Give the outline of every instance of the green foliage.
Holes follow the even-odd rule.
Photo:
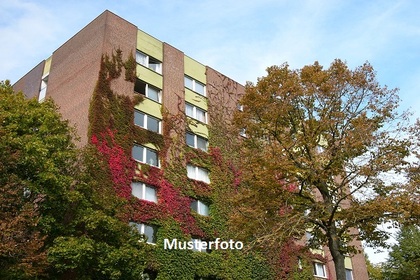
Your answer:
[[[396,245],[392,246],[388,259],[384,266],[383,279],[389,280],[418,279],[420,278],[420,230],[418,226],[404,226],[399,232],[396,239],[397,243]]]
[[[40,103],[34,99],[28,100],[20,93],[14,93],[8,81],[0,84],[0,237],[0,279],[139,279],[145,267],[145,257],[148,251],[144,244],[138,242],[140,235],[131,229],[128,224],[118,219],[116,215],[123,211],[123,202],[117,196],[110,183],[105,184],[97,179],[95,171],[103,170],[103,163],[100,161],[96,150],[88,145],[79,156],[73,141],[73,131],[66,122],[61,120],[56,107],[50,99]]]
[[[0,203],[1,207],[0,218],[0,264],[2,268],[0,274],[2,279],[23,279],[41,275],[47,267],[44,247],[53,237],[63,230],[67,211],[61,206],[68,203],[67,193],[72,182],[73,170],[68,167],[75,163],[76,154],[72,140],[72,132],[68,127],[67,122],[61,121],[53,102],[49,100],[39,104],[36,100],[26,100],[22,93],[14,93],[8,81],[0,83]]]
[[[410,141],[400,137],[406,130],[406,115],[397,113],[398,103],[397,90],[379,86],[372,66],[367,63],[351,71],[343,61],[335,60],[327,70],[316,62],[297,70],[289,69],[287,64],[269,67],[266,77],[259,78],[257,84],[247,83],[246,92],[241,102],[245,110],[237,114],[235,121],[238,129],[245,128],[247,137],[244,141],[243,152],[244,184],[248,186],[238,199],[239,209],[236,216],[238,222],[248,224],[245,228],[262,228],[259,235],[253,237],[257,242],[268,242],[302,236],[302,231],[311,227],[314,238],[313,246],[323,244],[329,247],[334,261],[338,279],[345,279],[344,254],[355,253],[356,248],[349,245],[350,240],[361,238],[376,245],[385,242],[388,233],[377,228],[378,224],[390,220],[402,222],[409,217],[410,200],[401,192],[402,184],[391,184],[384,174],[391,171],[398,174],[406,165],[405,159],[409,154]],[[245,229],[244,234],[249,236],[253,232]],[[360,234],[353,229],[360,228]]]
[[[98,238],[94,236],[85,235],[78,237],[60,237],[55,240],[53,246],[49,251],[48,260],[51,262],[58,277],[62,278],[87,279],[139,279],[145,267],[145,257],[141,252],[142,245],[138,241],[140,237],[135,234],[136,238],[132,238],[122,231],[124,225],[118,224],[119,230],[112,232],[114,236],[103,236],[106,238]],[[103,227],[93,230],[97,233],[101,230],[108,233],[112,231],[108,228]],[[110,239],[117,236],[116,240]],[[128,238],[123,240],[121,236]]]
[[[367,257],[366,255],[366,262],[369,278],[371,280],[384,280],[383,268],[382,264],[375,264],[371,263]]]

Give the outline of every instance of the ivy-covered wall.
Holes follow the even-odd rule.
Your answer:
[[[232,113],[232,106],[224,108],[225,101],[222,96],[230,96],[232,81],[220,78],[219,93],[209,92],[209,112],[212,116],[209,127],[209,148],[207,152],[189,147],[185,143],[185,131],[195,124],[188,122],[182,107],[177,114],[170,113],[163,107],[162,112],[164,124],[162,134],[157,134],[134,125],[134,107],[143,102],[143,96],[129,93],[119,93],[112,90],[112,80],[123,78],[134,83],[136,75],[136,63],[132,55],[126,61],[122,61],[122,51],[118,50],[111,55],[103,55],[98,81],[91,102],[89,119],[90,123],[89,135],[90,145],[96,148],[96,156],[103,161],[103,170],[94,174],[104,187],[114,192],[116,197],[122,198],[124,210],[118,215],[123,221],[150,224],[158,228],[156,245],[148,244],[144,248],[147,271],[157,274],[157,279],[246,279],[292,279],[288,273],[279,278],[284,271],[284,263],[279,252],[273,255],[270,250],[214,250],[210,253],[198,252],[190,250],[164,250],[164,239],[183,241],[189,241],[193,238],[212,241],[217,238],[228,241],[236,235],[229,231],[228,222],[232,197],[239,187],[241,174],[235,152],[238,144],[237,133],[226,120]],[[135,162],[131,156],[132,143],[143,144],[151,143],[159,150],[160,168]],[[158,203],[138,199],[131,194],[131,181],[140,181],[157,188]],[[188,178],[186,168],[189,163],[210,170],[210,184]],[[209,216],[202,216],[191,210],[190,205],[194,199],[199,199],[209,205],[210,212]]]
[[[124,78],[134,82],[135,72],[135,62],[132,56],[126,61],[122,61],[121,51],[117,50],[112,56],[103,55],[99,77],[91,103],[89,120],[90,124],[89,134],[90,144],[96,147],[98,155],[104,163],[103,174],[96,174],[98,180],[103,181],[104,187],[112,188],[116,195],[125,199],[124,211],[118,215],[125,221],[152,224],[158,227],[156,245],[145,246],[145,252],[148,256],[146,265],[149,271],[157,272],[157,279],[197,279],[201,277],[211,279],[270,279],[269,267],[265,264],[263,258],[255,254],[245,253],[239,250],[215,250],[210,253],[198,252],[190,250],[164,250],[164,239],[186,241],[196,238],[204,240],[213,240],[217,238],[230,241],[230,235],[226,227],[228,204],[226,200],[230,187],[234,185],[235,176],[232,167],[223,157],[219,146],[210,146],[208,153],[185,146],[185,134],[178,137],[169,137],[173,132],[186,130],[180,125],[185,125],[185,121],[178,121],[186,116],[181,112],[175,116],[162,109],[164,129],[161,135],[134,125],[134,107],[144,100],[140,95],[121,94],[113,91],[111,85],[114,79]],[[158,148],[162,168],[139,164],[131,158],[131,150],[133,143],[143,144],[151,143]],[[155,187],[157,191],[158,203],[138,199],[131,195],[131,181],[140,181]],[[187,162],[211,170],[211,184],[188,179],[186,169]],[[190,205],[193,199],[201,199],[210,205],[210,216],[202,216],[191,210]],[[177,157],[167,155],[170,146],[176,146]]]

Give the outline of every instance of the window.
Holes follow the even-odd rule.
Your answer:
[[[136,229],[140,234],[144,235],[145,239],[146,242],[152,244],[156,244],[156,229],[154,226],[146,225],[146,224],[130,222],[130,225]]]
[[[246,133],[246,129],[244,128],[243,128],[239,131],[239,135],[243,137],[247,137]]]
[[[192,105],[188,103],[186,103],[186,115],[199,121],[205,123],[207,123],[207,118],[206,111],[202,109]]]
[[[145,270],[142,275],[141,278],[141,280],[155,280],[157,277],[157,273],[154,271],[149,270]]]
[[[158,88],[148,84],[138,79],[136,79],[134,90],[135,92],[143,95],[148,98],[157,102],[161,103],[161,90]]]
[[[41,102],[45,99],[47,87],[48,81],[48,74],[47,74],[42,77],[40,90],[39,92],[38,101]]]
[[[186,87],[194,91],[203,96],[206,96],[205,86],[203,83],[199,82],[188,76],[184,76],[184,80],[185,86]]]
[[[209,174],[208,170],[205,169],[197,166],[189,165],[188,163],[187,168],[187,174],[188,178],[205,182],[206,183],[210,183]]]
[[[314,276],[326,278],[326,274],[325,265],[321,263],[318,262],[314,262],[313,264],[314,272]]]
[[[141,182],[133,182],[131,183],[132,191],[132,195],[140,199],[146,200],[152,202],[157,203],[157,199],[156,190],[155,188],[151,186]]]
[[[202,240],[200,239],[192,239],[194,246],[192,250],[194,251],[203,252],[207,252],[207,248],[202,248],[205,246],[201,246]]]
[[[205,151],[207,151],[208,144],[208,140],[195,134],[188,132],[186,134],[186,144],[191,147]]]
[[[157,151],[154,150],[147,147],[142,146],[138,145],[134,145],[132,149],[132,157],[137,161],[151,165],[158,167],[159,167],[159,163]]]
[[[143,128],[154,132],[159,133],[161,132],[161,121],[158,119],[154,117],[140,111],[135,110],[134,115],[134,124]]]
[[[143,53],[137,50],[136,55],[136,61],[137,63],[149,68],[150,69],[160,74],[161,74],[161,67],[162,63],[158,60]]]
[[[324,152],[325,150],[325,148],[320,145],[317,145],[316,148],[316,153],[318,153],[319,154]]]
[[[345,270],[346,274],[346,280],[353,280],[352,270],[351,269],[347,269]]]
[[[305,237],[308,244],[309,243],[312,241],[313,237],[312,233],[308,231],[306,231],[305,233]]]
[[[201,201],[200,200],[196,200],[192,202],[191,203],[191,208],[199,214],[204,216],[208,216],[209,214],[209,207]]]

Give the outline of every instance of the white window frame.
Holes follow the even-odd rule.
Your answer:
[[[203,83],[192,78],[192,77],[185,75],[184,76],[184,81],[185,87],[186,87],[191,90],[202,96],[206,97],[206,85]],[[202,86],[203,90],[203,92],[199,91],[197,85],[197,84]],[[185,80],[189,80],[191,84],[191,87],[187,86],[187,84],[185,81]]]
[[[133,151],[132,152],[132,156],[135,161],[139,162],[153,166],[160,168],[160,162],[158,152],[155,150],[145,146],[135,144],[133,147],[133,149],[134,151],[134,147],[138,147],[143,149],[142,155],[143,153],[143,157],[141,160],[139,159],[134,158],[133,153]],[[147,162],[147,152],[148,150],[152,152],[156,153],[157,162],[156,164]]]
[[[135,90],[135,92],[142,95],[151,100],[155,102],[160,103],[162,102],[162,90],[155,86],[151,85],[148,83],[142,80],[138,79],[136,79],[135,86],[136,88],[136,83],[141,83],[145,84],[145,90],[144,88],[145,93],[144,94]],[[157,92],[157,100],[154,100],[156,99],[150,97],[149,90],[153,90]]]
[[[146,243],[155,245],[156,243],[156,227],[142,223],[129,222],[130,226],[135,227],[138,232],[146,237],[146,239],[139,241],[146,241]],[[149,236],[148,236],[145,234],[146,228],[151,228],[153,232],[152,240],[149,240]]]
[[[193,148],[202,150],[203,151],[207,152],[208,148],[208,139],[205,138],[195,134],[191,132],[186,132],[186,140],[187,140],[187,136],[190,135],[194,137],[194,142],[193,146],[189,145],[187,141],[186,141],[187,145]],[[203,149],[198,147],[198,142],[199,138],[205,141],[205,148]]]
[[[189,164],[187,164],[187,174],[188,178],[199,181],[201,181],[208,184],[210,183],[209,172],[207,169],[193,165]],[[203,174],[199,171],[206,173],[206,177],[204,178],[200,178],[202,177],[198,174]],[[190,172],[190,170],[193,170],[193,172]]]
[[[139,50],[137,50],[136,53],[136,61],[137,63],[146,67],[157,73],[161,74],[162,72],[162,62],[159,60],[144,53]],[[152,64],[157,66],[156,68],[152,67],[151,66],[150,59],[151,61],[151,59],[161,62],[160,63]],[[141,58],[143,59],[138,59],[139,56],[143,57]]]
[[[139,125],[141,124],[133,123],[136,125],[143,128],[151,131],[154,132],[161,134],[161,121],[160,119],[150,115],[144,112],[139,110],[135,110],[135,115],[136,113],[141,114],[143,114],[143,122],[144,126]],[[154,119],[158,121],[158,130],[157,132],[148,128],[148,119],[150,118]]]
[[[320,262],[313,262],[313,268],[314,276],[322,278],[327,278],[326,268],[325,264],[324,264]]]
[[[201,201],[202,200],[195,200],[191,202],[191,209],[198,213],[199,214],[203,216],[209,216],[209,206]],[[195,202],[196,204],[196,208],[195,210],[193,206]]]
[[[140,199],[151,202],[157,203],[157,197],[156,188],[153,187],[153,186],[146,184],[142,182],[132,182],[131,185],[132,191],[132,195]],[[149,189],[153,190],[154,194],[152,198],[149,198],[147,195],[147,190]]]
[[[200,122],[207,124],[207,111],[206,111],[203,109],[191,104],[186,102],[185,105],[186,106],[185,111],[187,116],[192,118]],[[204,113],[204,121],[199,119],[197,116],[197,111],[200,111]],[[192,110],[192,114],[189,114],[187,108],[189,106],[190,106]]]

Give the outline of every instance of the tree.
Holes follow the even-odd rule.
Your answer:
[[[384,266],[384,279],[389,280],[416,279],[420,279],[420,230],[418,226],[404,226],[398,233],[396,240],[397,244],[393,246],[389,254],[389,258]]]
[[[49,235],[56,230],[56,221],[64,216],[59,206],[63,201],[62,191],[64,186],[69,186],[72,181],[71,174],[67,167],[71,165],[75,157],[70,129],[65,122],[61,121],[54,105],[50,100],[40,104],[35,100],[26,100],[22,93],[14,93],[9,81],[0,82],[0,200],[1,210],[0,229],[1,245],[0,250],[1,278],[17,279],[42,275],[46,267],[46,259],[45,244]]]
[[[79,165],[79,174],[75,177],[76,183],[71,191],[71,202],[66,207],[69,214],[69,221],[65,224],[66,231],[54,238],[48,249],[48,259],[50,263],[49,278],[54,279],[141,279],[146,265],[146,259],[151,253],[152,248],[143,242],[139,242],[142,238],[139,233],[120,217],[124,214],[124,201],[116,194],[111,182],[105,178],[100,178],[106,168],[106,164],[99,155],[95,147],[89,145],[83,149]]]
[[[344,254],[356,252],[352,242],[356,237],[376,245],[382,245],[389,233],[380,230],[377,225],[390,220],[403,221],[409,213],[407,208],[412,206],[400,192],[401,184],[391,183],[386,174],[390,172],[399,173],[406,163],[405,159],[409,153],[409,141],[402,138],[407,114],[397,114],[398,102],[397,90],[378,85],[372,65],[366,63],[352,71],[343,61],[335,60],[327,70],[317,63],[292,71],[287,64],[269,67],[266,77],[259,78],[257,84],[248,83],[241,104],[245,108],[234,117],[237,127],[245,131],[243,150],[244,189],[239,199],[239,207],[233,215],[233,221],[250,223],[240,232],[255,241],[271,241],[292,236],[300,238],[305,229],[311,231],[310,246],[327,245],[332,255],[338,280],[345,279]]]
[[[117,213],[121,210],[122,203],[111,186],[102,183],[97,177],[98,170],[105,168],[95,148],[87,147],[79,153],[74,144],[74,134],[67,122],[62,120],[53,101],[48,99],[41,103],[34,99],[26,99],[22,93],[15,93],[9,82],[0,82],[0,249],[0,279],[141,279],[148,250],[143,243],[139,243],[140,235],[129,226],[127,222],[118,219]]]
[[[371,280],[384,280],[383,265],[382,263],[376,264],[371,263],[371,262],[366,255],[366,262],[369,278]]]

